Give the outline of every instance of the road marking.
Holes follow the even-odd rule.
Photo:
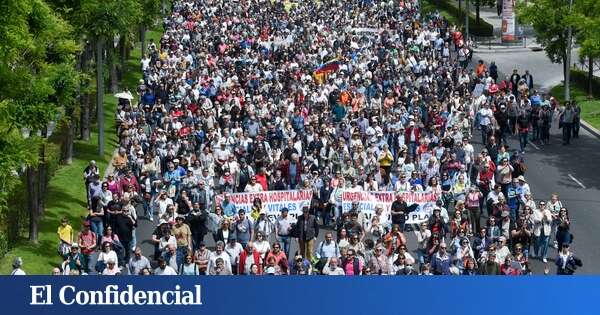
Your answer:
[[[586,187],[578,180],[576,178],[570,174],[568,174],[569,177],[580,186],[584,189],[586,189]]]
[[[537,150],[540,150],[540,148],[532,142],[530,141],[527,142]]]

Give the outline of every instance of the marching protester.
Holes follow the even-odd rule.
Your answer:
[[[87,260],[98,244],[88,226],[101,236],[108,226],[117,233],[130,274],[149,269],[137,253],[136,227],[143,221],[160,222],[151,235],[158,267],[153,274],[265,275],[308,274],[382,275],[431,274],[525,274],[520,266],[537,257],[546,263],[550,236],[563,248],[573,242],[568,213],[535,202],[525,178],[524,157],[531,132],[547,144],[552,114],[547,114],[546,96],[533,91],[532,76],[527,72],[521,77],[517,71],[499,83],[498,66],[480,61],[475,69],[468,68],[472,53],[470,42],[438,13],[421,15],[418,1],[373,1],[371,6],[360,0],[315,2],[304,1],[290,7],[271,1],[232,2],[219,0],[173,1],[172,13],[163,20],[164,34],[158,42],[149,44],[137,101],[119,103],[117,113],[123,113],[118,130],[120,148],[112,161],[116,171],[97,187],[92,164],[85,173],[90,200],[101,200],[89,215],[103,218],[101,224],[87,220],[79,242]],[[561,114],[566,144],[578,119],[571,104]],[[209,249],[204,236],[210,232],[217,245]],[[519,150],[509,148],[509,141],[519,140]],[[533,242],[536,253],[522,251]],[[137,218],[135,204],[144,212]],[[292,247],[299,249],[292,257]]]

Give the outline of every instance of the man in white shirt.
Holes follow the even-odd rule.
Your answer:
[[[489,128],[492,123],[493,113],[491,109],[489,108],[489,104],[485,103],[481,109],[479,110],[480,120],[481,131],[482,137],[482,141],[483,145],[487,145],[488,132]]]
[[[164,258],[160,257],[158,260],[158,263],[159,267],[154,270],[154,274],[157,275],[177,275],[177,273],[173,268],[169,266]]]
[[[345,275],[345,274],[344,270],[340,267],[338,265],[338,259],[337,257],[333,257],[329,259],[329,261],[324,268],[322,272],[325,275]]]
[[[329,258],[340,257],[340,251],[337,243],[333,241],[333,237],[331,232],[328,232],[325,236],[325,240],[320,243],[317,250],[315,254],[316,257],[320,259],[323,258]]]
[[[218,241],[215,246],[215,251],[213,251],[210,255],[209,259],[208,270],[212,270],[216,264],[216,259],[219,258],[223,259],[225,268],[227,268],[230,270],[237,270],[232,268],[232,261],[235,262],[235,260],[231,260],[229,254],[224,250],[225,246],[225,245],[222,241]],[[235,238],[229,238],[232,239],[235,243]]]

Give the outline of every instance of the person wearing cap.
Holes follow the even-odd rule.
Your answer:
[[[164,246],[162,243],[163,238],[167,235],[166,240],[168,240],[171,236],[170,231],[171,225],[164,219],[160,219],[153,232],[151,237],[151,241],[154,245],[155,248],[154,253],[154,257],[155,261],[162,253],[161,253]]]
[[[309,213],[309,208],[306,204],[302,209],[302,215],[298,216],[297,221],[295,227],[296,231],[295,233],[299,243],[299,251],[301,255],[310,261],[312,260],[314,240],[318,237],[319,229],[318,223],[316,217]]]
[[[267,216],[266,208],[265,210],[264,208],[259,211],[259,215],[257,219],[255,220],[254,225],[254,231],[262,233],[263,236],[265,241],[269,241],[271,236],[274,232],[275,230],[274,225],[271,221]]]
[[[253,234],[254,233],[253,229],[253,225],[249,217],[247,217],[244,209],[240,209],[238,212],[238,216],[236,217],[234,222],[231,227],[233,234],[237,240],[245,248],[247,243],[252,240]]]
[[[172,228],[172,232],[176,239],[177,245],[177,251],[181,252],[182,255],[189,252],[192,252],[192,234],[191,230],[189,226],[185,221],[185,217],[180,214],[176,216],[175,223]]]
[[[520,202],[524,205],[527,201],[526,197],[528,194],[531,195],[531,191],[530,187],[525,178],[522,174],[517,177],[518,184],[516,188],[516,190],[519,196]]]
[[[89,184],[93,181],[95,177],[100,177],[100,172],[96,164],[96,162],[97,161],[91,160],[84,170],[83,174],[83,178],[85,183],[86,191],[89,195]]]
[[[63,268],[67,273],[66,266],[70,270],[76,270],[81,273],[87,272],[87,267],[88,261],[84,255],[80,251],[80,245],[77,243],[73,243],[71,246],[70,251],[64,258],[64,264],[65,268]]]
[[[483,260],[481,264],[479,265],[478,272],[479,275],[500,275],[500,265],[498,264],[496,255],[495,250],[492,246],[486,253],[485,257],[481,259]]]
[[[97,239],[97,234],[91,231],[91,225],[89,221],[83,221],[83,227],[82,231],[78,235],[78,245],[77,247],[81,249],[81,253],[85,258],[85,262],[89,262],[91,256],[96,250],[98,242]],[[84,264],[83,269],[86,273],[89,273],[89,266],[85,265]]]

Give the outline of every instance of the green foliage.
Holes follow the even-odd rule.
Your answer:
[[[544,49],[550,60],[555,63],[561,63],[566,59],[567,43],[567,30],[569,23],[569,5],[568,1],[558,0],[531,0],[526,2],[519,2],[517,5],[517,15],[519,22],[532,26],[535,32],[537,41]]]
[[[151,26],[155,22],[158,17],[160,17],[162,5],[162,0],[138,0],[142,9],[141,20],[140,19],[141,24],[147,27]]]
[[[600,78],[596,77],[593,78],[593,83],[594,99],[588,99],[587,90],[587,73],[577,70],[572,70],[571,75],[571,99],[576,100],[582,110],[581,117],[587,123],[600,130]],[[561,84],[556,86],[551,89],[550,94],[558,99],[561,103],[564,102],[564,85]]]
[[[76,13],[82,30],[93,37],[103,37],[109,39],[120,33],[127,33],[133,26],[140,25],[142,8],[138,0],[90,0],[84,2],[81,6],[81,10]]]
[[[425,0],[421,2],[422,10],[425,14],[434,12],[437,9],[451,24],[461,28],[464,32],[464,23],[465,19],[464,10],[464,4],[463,6],[463,10],[459,10],[457,6],[454,3],[447,0]],[[488,37],[493,36],[493,26],[482,19],[481,18],[479,23],[476,23],[476,17],[472,12],[469,16],[469,31],[471,36]],[[439,4],[436,8],[436,3]]]
[[[600,57],[600,1],[594,0],[579,0],[574,2],[574,16],[569,20],[578,31],[577,36],[577,41],[580,45],[579,56],[585,56]]]

